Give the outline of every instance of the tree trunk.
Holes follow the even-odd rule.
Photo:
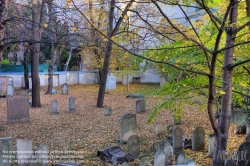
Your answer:
[[[40,30],[39,25],[40,21],[39,16],[39,12],[38,7],[37,0],[32,0],[32,11],[33,27],[32,25],[33,31],[32,29],[33,37],[33,41],[34,43],[32,45],[32,61],[31,68],[32,86],[32,106],[35,107],[41,107],[40,98],[40,80],[38,70],[39,59],[40,51],[40,33],[38,33]]]
[[[101,74],[101,77],[99,90],[97,102],[97,106],[98,108],[102,108],[103,106],[104,97],[106,84],[108,72],[109,70],[109,64],[111,55],[112,47],[112,43],[109,39],[109,41],[107,41],[105,52],[104,63]],[[113,27],[114,9],[115,4],[115,0],[111,0],[109,15],[109,22],[108,37],[110,38],[112,37]]]
[[[218,125],[218,131],[220,132],[215,133],[215,142],[213,158],[213,166],[224,166],[224,162],[225,158],[224,157],[225,151],[227,147],[228,136],[228,132],[230,124],[231,111],[232,93],[232,69],[230,69],[230,65],[233,63],[233,59],[234,47],[230,47],[235,44],[236,30],[236,26],[238,11],[238,4],[237,0],[231,0],[233,5],[231,9],[231,12],[229,18],[229,22],[230,21],[229,25],[226,29],[227,38],[226,39],[226,47],[228,47],[229,48],[225,50],[224,55],[223,77],[223,82],[222,89],[225,93],[222,97],[222,106],[221,110],[219,114]]]
[[[8,12],[8,8],[9,0],[0,0],[0,63],[2,60],[2,56],[4,44],[5,31],[6,27],[5,25],[5,21],[7,17]],[[1,65],[1,62],[0,64]],[[1,69],[1,66],[0,67]]]
[[[55,29],[56,23],[55,25],[56,17],[54,15],[53,4],[53,0],[50,0],[46,3],[48,3],[49,13],[49,28],[51,32],[51,36],[52,46],[52,50],[51,55],[52,53],[51,59],[48,70],[48,85],[47,90],[45,94],[52,94],[53,84],[53,71],[55,63],[57,58],[58,52],[57,44],[56,43],[57,37]]]
[[[28,90],[29,88],[29,77],[28,62],[28,50],[29,52],[28,47],[26,44],[28,43],[25,43],[24,58],[24,64],[23,62],[24,66],[24,78],[25,86],[25,90]]]

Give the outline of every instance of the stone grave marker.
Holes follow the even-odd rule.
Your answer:
[[[173,147],[170,145],[166,146],[165,146],[164,150],[165,154],[165,165],[172,165],[173,155]]]
[[[140,141],[138,136],[137,135],[133,135],[129,137],[127,142],[128,148],[128,153],[133,155],[138,156],[140,155]]]
[[[246,142],[250,142],[250,136],[249,134],[246,138]]]
[[[111,116],[113,112],[114,111],[110,108],[106,108],[104,114],[106,116]]]
[[[47,145],[43,144],[42,144],[37,148],[39,149],[35,152],[37,165],[35,166],[48,166],[49,160],[49,158],[47,158],[48,154],[48,149]]]
[[[140,161],[139,166],[151,166],[151,165],[150,161],[148,157],[143,157]]]
[[[157,121],[155,131],[157,136],[164,133],[164,127],[162,123],[158,122]]]
[[[164,149],[164,147],[165,147],[172,144],[171,140],[170,140],[166,138],[158,142],[154,142],[153,146],[153,150],[155,154],[156,152],[156,151],[160,149]]]
[[[14,88],[12,84],[8,84],[6,90],[6,96],[13,96],[14,94]]]
[[[165,146],[160,148],[155,152],[154,157],[154,166],[159,166],[172,165],[173,149],[171,145],[166,145],[165,143]]]
[[[146,111],[145,104],[145,100],[137,100],[136,103],[136,113],[141,113]]]
[[[18,166],[27,166],[28,164],[32,159],[33,154],[32,147],[32,141],[30,140],[21,139],[17,139],[16,145],[17,147],[17,154]]]
[[[214,134],[210,134],[208,140],[208,157],[212,158],[213,157],[214,145],[215,139],[215,135]]]
[[[199,127],[195,128],[195,129],[192,134],[192,150],[195,151],[203,150],[205,147],[205,133],[203,128],[202,127]]]
[[[62,94],[68,94],[68,87],[67,83],[66,83],[62,85]]]
[[[183,146],[182,137],[182,132],[181,128],[177,127],[175,127],[172,133],[173,139],[173,148],[174,154],[175,154],[180,151],[182,150],[182,144]]]
[[[3,166],[11,166],[11,162],[9,158],[4,157],[4,155],[8,155],[7,156],[11,155],[10,151],[12,151],[12,139],[11,137],[8,137],[4,138],[0,138],[0,165]]]
[[[7,122],[8,124],[13,123],[26,122],[30,122],[29,105],[29,99],[27,95],[19,95],[17,96],[11,96],[7,97]]]
[[[122,116],[120,120],[120,143],[122,144],[127,142],[128,138],[132,135],[137,135],[137,129],[136,114],[132,114],[128,113],[123,115]]]
[[[112,73],[108,75],[106,85],[106,89],[116,89],[116,78]]]
[[[176,156],[176,165],[183,165],[184,163],[185,158],[185,154],[181,151],[177,153]]]
[[[184,165],[187,165],[196,166],[196,164],[194,160],[189,158],[184,160]]]
[[[75,98],[74,97],[70,97],[69,100],[69,112],[74,112],[76,109],[75,102]]]
[[[7,94],[7,85],[12,85],[13,88],[14,88],[14,81],[12,77],[4,76],[0,76],[0,96],[4,96],[4,98]],[[14,89],[13,89],[13,93],[14,93]]]
[[[240,166],[244,166],[247,162],[249,159],[250,161],[250,142],[245,142],[241,144],[238,149],[237,153],[237,157],[238,163]]]
[[[160,86],[164,86],[166,83],[166,76],[161,76],[160,79]]]
[[[54,114],[58,114],[58,101],[56,100],[52,100],[52,112],[50,113]]]

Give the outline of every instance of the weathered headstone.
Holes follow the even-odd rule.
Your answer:
[[[48,154],[48,149],[47,145],[42,144],[37,148],[39,149],[35,152],[36,156],[36,164],[37,162],[36,166],[48,166],[49,161]]]
[[[246,142],[250,142],[250,136],[249,134],[246,138]]]
[[[173,139],[173,148],[174,154],[175,154],[180,151],[182,150],[182,144],[183,146],[182,137],[182,132],[181,128],[178,127],[174,128],[174,129],[172,133]]]
[[[145,104],[145,100],[137,100],[136,103],[136,113],[146,112],[144,111],[146,111]]]
[[[154,155],[154,166],[165,166],[166,157],[165,156],[165,152],[163,150],[159,149],[159,151],[158,149]]]
[[[165,146],[164,150],[165,154],[165,165],[172,165],[173,157],[173,147],[170,145],[166,146]]]
[[[140,155],[140,141],[138,136],[137,135],[133,135],[129,137],[127,141],[128,149],[128,153],[133,155],[138,156]]]
[[[110,108],[106,108],[104,114],[106,116],[111,116],[113,112],[114,111]]]
[[[139,166],[151,166],[151,165],[150,161],[148,157],[143,157],[140,161]]]
[[[192,134],[192,150],[195,151],[203,150],[205,147],[205,133],[203,128],[202,127],[199,127],[195,128],[195,129]]]
[[[239,147],[237,152],[237,156],[238,164],[241,166],[245,166],[246,163],[249,159],[250,161],[250,142],[246,142],[242,143]]]
[[[131,114],[130,113],[122,115],[121,119],[120,120],[120,143],[126,143],[128,139],[131,135],[137,135],[137,127],[136,118],[136,114]]]
[[[22,96],[22,95],[18,96],[9,96],[7,99],[7,123],[11,123],[26,122],[30,122],[29,105],[29,99],[27,95]]]
[[[7,137],[5,138],[0,138],[0,165],[3,166],[10,166],[11,164],[11,158],[7,157],[4,156],[11,156],[10,150],[11,152],[12,150],[12,139],[11,137]]]
[[[158,142],[155,142],[153,145],[153,150],[155,154],[156,152],[156,151],[160,149],[165,149],[163,148],[172,144],[171,140],[170,140],[166,138]]]
[[[7,85],[6,92],[6,96],[13,96],[14,92],[14,88],[12,84],[8,84],[10,85]]]
[[[184,165],[187,165],[196,166],[196,164],[194,160],[189,158],[184,160]]]
[[[156,124],[156,129],[155,127],[156,134],[157,136],[164,133],[164,127],[162,123],[158,122]]]
[[[58,112],[58,101],[56,100],[52,100],[52,112],[50,113],[55,114],[59,113]]]
[[[30,140],[21,139],[17,139],[17,144],[16,142],[17,150],[17,154],[18,166],[27,166],[30,162],[32,158],[33,154],[32,147],[32,141]]]
[[[76,109],[75,102],[75,98],[74,97],[70,97],[69,100],[69,112],[74,112]]]
[[[160,86],[164,86],[166,83],[166,76],[161,76],[160,79]]]
[[[208,140],[208,157],[212,158],[213,157],[214,145],[215,139],[215,135],[214,134],[210,134]]]
[[[66,83],[62,85],[62,94],[68,94],[68,87],[67,83]]]
[[[185,154],[181,151],[177,153],[176,156],[176,165],[183,165],[184,163],[185,158]]]
[[[106,85],[106,89],[115,89],[116,87],[116,78],[112,73],[108,75]]]
[[[12,77],[4,76],[0,76],[0,96],[1,96],[5,97],[7,94],[7,86],[10,85],[11,85],[13,89],[13,94],[14,92],[14,81]]]

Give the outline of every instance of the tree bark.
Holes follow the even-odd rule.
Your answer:
[[[29,48],[28,50],[28,45],[27,44],[29,43],[25,43],[24,58],[24,64],[23,62],[24,66],[24,78],[25,86],[25,90],[28,90],[29,88],[29,76],[28,61],[28,54]]]
[[[32,30],[33,42],[34,42],[32,45],[32,59],[31,68],[32,86],[32,106],[35,107],[41,107],[40,96],[40,80],[38,70],[39,59],[40,51],[40,35],[39,31],[40,31],[39,25],[40,23],[38,5],[37,0],[32,0],[32,15],[33,23]]]
[[[226,38],[226,47],[228,47],[228,49],[225,50],[224,55],[223,77],[223,82],[222,89],[225,93],[222,97],[222,106],[221,110],[219,114],[218,125],[218,132],[215,133],[215,142],[213,158],[213,166],[224,166],[224,160],[225,160],[224,156],[227,146],[228,136],[228,132],[230,124],[231,111],[232,93],[232,70],[229,66],[233,63],[233,59],[234,47],[229,48],[234,45],[235,43],[235,39],[237,31],[236,30],[236,25],[238,13],[238,4],[237,0],[231,0],[231,4],[233,4],[231,10],[229,18],[229,24],[226,30],[227,37]]]

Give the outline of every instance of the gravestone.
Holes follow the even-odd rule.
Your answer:
[[[0,138],[0,165],[3,166],[11,166],[11,163],[10,158],[7,158],[3,156],[6,155],[8,156],[11,155],[10,151],[12,151],[12,139],[11,137],[7,137],[5,138]]]
[[[137,127],[136,118],[136,114],[132,114],[128,113],[123,115],[122,116],[120,120],[120,143],[122,144],[127,142],[128,138],[132,135],[137,135]]]
[[[14,92],[14,88],[13,85],[9,84],[8,86],[7,84],[6,92],[6,96],[13,96]]]
[[[184,160],[184,165],[187,165],[196,166],[196,164],[194,160],[189,158]]]
[[[183,165],[184,163],[185,158],[185,154],[181,151],[177,153],[176,156],[176,165]]]
[[[5,97],[7,94],[7,86],[10,85],[14,88],[14,81],[12,77],[4,76],[0,76],[0,96]],[[13,88],[13,92],[14,94],[14,90]]]
[[[250,142],[250,136],[249,134],[246,138],[246,142]]]
[[[145,104],[145,100],[137,100],[136,103],[136,113],[146,112],[144,111],[146,111]]]
[[[52,112],[50,113],[54,114],[58,114],[58,101],[56,100],[52,100]]]
[[[246,134],[246,124],[242,124],[237,126],[236,127],[234,131],[235,134]]]
[[[166,83],[166,76],[161,76],[160,79],[160,86],[164,86]]]
[[[104,114],[106,116],[111,116],[113,112],[114,111],[110,108],[106,108]]]
[[[166,159],[165,156],[165,152],[163,150],[159,149],[159,151],[158,149],[154,155],[154,166],[165,166]]]
[[[177,116],[173,116],[173,121],[174,125],[180,125],[181,123],[181,118]]]
[[[156,151],[160,149],[164,149],[164,147],[165,147],[172,144],[171,140],[170,140],[166,138],[158,142],[154,142],[153,146],[153,150],[155,154],[156,152]]]
[[[192,134],[192,150],[195,151],[203,150],[205,147],[205,133],[203,128],[202,127],[199,127],[195,128],[195,129]]]
[[[151,165],[150,161],[148,157],[143,157],[140,161],[139,166],[151,166]]]
[[[238,163],[240,166],[244,166],[249,159],[250,161],[250,142],[245,142],[241,144],[238,149],[237,153],[237,157]]]
[[[173,147],[170,145],[166,146],[165,146],[164,150],[165,154],[165,165],[172,165],[173,157]]]
[[[215,139],[215,135],[214,134],[210,134],[208,140],[208,157],[212,158],[213,157],[214,145]]]
[[[164,127],[162,123],[158,122],[156,124],[156,130],[155,128],[156,134],[157,136],[164,133]]]
[[[48,166],[49,161],[48,154],[48,149],[47,145],[43,144],[42,144],[37,148],[39,149],[35,152],[36,156],[36,160],[37,164],[36,166]]]
[[[233,122],[238,124],[242,124],[242,121],[243,123],[246,117],[246,112],[237,110],[232,110],[231,113],[231,117],[230,122]]]
[[[32,141],[30,140],[21,139],[17,139],[16,141],[17,153],[18,166],[27,166],[28,164],[31,160],[33,155],[32,146]]]
[[[74,97],[70,97],[69,100],[69,112],[74,112],[76,110],[75,103],[75,98]]]
[[[29,105],[29,99],[27,95],[19,95],[17,96],[11,96],[7,97],[7,122],[8,124],[13,123],[26,122],[30,122]]]
[[[106,89],[115,89],[116,87],[116,78],[112,73],[108,75],[106,85]]]
[[[181,128],[178,127],[174,128],[174,129],[172,133],[173,139],[173,148],[174,154],[175,154],[180,151],[182,150],[182,144],[183,146],[182,139],[182,132]]]
[[[133,155],[138,156],[140,155],[140,141],[138,136],[137,135],[133,135],[129,137],[127,142],[128,148],[128,153]]]
[[[68,94],[68,87],[67,83],[66,83],[62,85],[62,94]]]

